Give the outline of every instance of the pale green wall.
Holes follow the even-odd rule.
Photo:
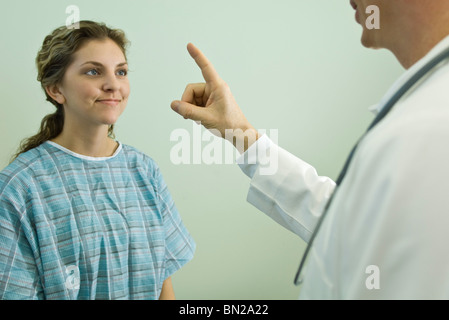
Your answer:
[[[169,108],[171,100],[179,99],[187,83],[202,81],[201,74],[186,50],[186,43],[193,42],[209,57],[222,77],[227,81],[244,113],[257,129],[279,129],[279,145],[314,165],[320,174],[335,178],[349,150],[365,129],[372,117],[366,108],[378,101],[402,70],[390,52],[367,50],[360,45],[361,26],[355,24],[353,11],[348,1],[322,0],[133,0],[129,1],[43,0],[35,1],[1,0],[2,18],[0,22],[1,41],[0,132],[1,137],[0,168],[4,168],[20,140],[36,132],[43,116],[54,109],[46,100],[36,79],[35,55],[46,34],[67,21],[66,6],[73,4],[80,8],[81,19],[101,21],[125,31],[132,43],[129,54],[131,93],[127,109],[117,124],[117,139],[138,148],[154,158],[160,166],[184,221],[198,245],[195,259],[174,276],[174,286],[179,299],[296,299],[300,290],[291,283],[305,245],[302,240],[279,226],[245,201],[249,182],[236,165],[174,165],[170,160],[170,150],[176,143],[169,140],[170,133],[178,127],[193,131],[192,122],[180,117]]]

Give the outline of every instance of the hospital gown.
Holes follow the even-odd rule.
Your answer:
[[[121,143],[112,157],[96,158],[79,155],[52,142],[47,141],[36,148],[22,154],[0,173],[0,299],[155,299],[159,297],[164,280],[193,258],[195,243],[182,221],[156,163],[151,158],[132,147]]]

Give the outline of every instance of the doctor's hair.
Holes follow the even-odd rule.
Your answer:
[[[55,112],[44,117],[41,122],[40,128],[37,134],[25,139],[21,142],[17,152],[12,157],[11,162],[15,160],[20,154],[39,146],[46,141],[57,137],[62,131],[64,124],[64,111],[63,106],[56,101],[47,93],[46,88],[53,85],[61,84],[65,73],[67,69],[72,62],[74,53],[90,40],[102,40],[111,39],[121,48],[126,60],[126,52],[129,42],[122,30],[109,28],[105,24],[86,20],[79,21],[79,27],[69,26],[63,26],[56,28],[53,32],[46,36],[36,58],[36,64],[38,73],[37,80],[40,82],[46,96],[46,100],[52,103],[56,108]],[[109,137],[114,138],[114,125],[110,125],[108,132]]]

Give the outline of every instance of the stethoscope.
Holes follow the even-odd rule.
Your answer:
[[[402,97],[414,86],[427,75],[431,72],[433,68],[449,57],[449,47],[447,49],[434,58],[425,65],[408,80],[390,99],[384,106],[370,125],[363,136],[358,141],[350,153],[341,172],[340,173],[336,182],[336,186],[321,215],[314,230],[303,255],[297,272],[294,280],[294,284],[297,285],[301,284],[303,280],[301,276],[301,273],[305,265],[306,259],[309,253],[315,238],[326,215],[339,186],[343,180],[359,143],[367,133],[383,119]]]

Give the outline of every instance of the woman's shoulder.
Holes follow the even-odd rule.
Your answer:
[[[150,156],[136,147],[122,143],[122,149],[128,163],[129,164],[131,164],[150,167],[153,168],[158,168],[157,162],[155,161],[153,157]]]
[[[0,176],[4,177],[6,176],[19,175],[24,172],[31,170],[35,166],[42,162],[43,158],[44,160],[42,149],[42,145],[39,146],[18,155],[12,162],[7,165],[4,169],[0,171]]]
[[[0,172],[0,196],[4,196],[11,193],[16,194],[20,193],[24,194],[30,191],[30,187],[33,183],[36,172],[42,172],[45,168],[45,155],[41,146],[39,146],[20,154],[17,158],[16,158],[2,170]]]

